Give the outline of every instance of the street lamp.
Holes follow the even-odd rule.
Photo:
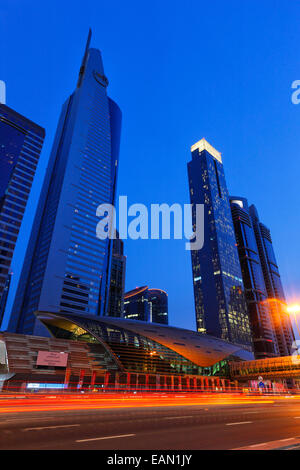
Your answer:
[[[299,337],[300,339],[300,328],[297,319],[297,314],[299,314],[300,312],[300,305],[298,304],[293,304],[288,306],[287,307],[287,312],[291,315],[293,316],[297,329]]]

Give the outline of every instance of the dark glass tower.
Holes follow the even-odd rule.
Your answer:
[[[221,156],[206,140],[202,139],[191,147],[192,159],[188,164],[188,172],[191,204],[193,204],[193,225],[195,230],[195,204],[204,204],[204,245],[202,249],[191,251],[195,303],[197,331],[215,336],[243,346],[251,350],[252,342],[249,318],[244,292],[244,288],[235,237],[228,193]]]
[[[59,121],[39,204],[12,312],[9,330],[29,334],[34,333],[39,334],[36,323],[35,311],[65,312],[80,314],[103,315],[107,312],[110,274],[112,243],[107,239],[102,241],[96,237],[96,227],[100,220],[96,215],[97,206],[104,203],[114,204],[119,153],[121,114],[119,107],[107,96],[108,81],[105,75],[100,51],[89,47],[91,36],[90,32],[78,79],[77,88],[67,100],[63,106]]]
[[[151,321],[154,323],[158,323],[168,325],[168,296],[166,292],[160,289],[155,289],[151,288],[148,292],[149,292],[148,297],[148,301],[151,305]]]
[[[270,231],[259,219],[258,213],[254,205],[251,205],[249,210],[255,234],[263,273],[268,297],[268,303],[272,313],[272,318],[276,335],[278,348],[280,356],[287,356],[293,353],[292,344],[294,340],[294,335],[290,319],[286,312],[286,302],[278,267],[273,247]]]
[[[254,349],[256,359],[262,359],[266,357],[273,357],[279,355],[279,351],[273,323],[272,314],[269,304],[267,292],[262,268],[253,225],[249,210],[247,199],[238,197],[231,197],[230,202],[238,250],[245,290],[246,297],[251,325]]]
[[[147,285],[142,287],[139,287],[126,293],[124,297],[124,318],[134,320],[165,324],[168,325],[168,297],[166,292],[160,289],[149,289]]]
[[[31,188],[45,136],[45,130],[30,120],[19,114],[5,105],[0,103],[0,298],[3,297],[0,301],[0,327],[1,324],[10,282],[10,267],[15,247]]]
[[[113,240],[112,259],[111,265],[111,269],[110,288],[109,297],[108,316],[113,317],[123,317],[124,307],[125,276],[126,270],[126,258],[124,255],[124,242],[117,235],[117,238]]]
[[[126,293],[124,297],[124,318],[133,320],[137,320],[149,322],[150,320],[150,305],[148,301],[148,286],[144,286],[142,287],[138,287]]]

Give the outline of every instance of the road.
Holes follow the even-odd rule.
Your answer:
[[[35,408],[22,402],[22,412],[18,408],[21,400],[9,401],[9,406],[4,406],[5,400],[0,401],[0,449],[70,450],[74,449],[134,450],[167,450],[230,449],[264,450],[283,448],[300,448],[300,399],[296,397],[285,398],[263,401],[225,402],[212,402],[203,398],[195,405],[195,398],[186,406],[181,398],[177,403],[173,398],[165,402],[161,400],[161,406],[157,405],[157,399],[152,407],[148,397],[147,404],[140,402],[135,407],[134,400],[125,406],[119,407],[114,404],[102,407],[95,402],[92,408],[87,407],[87,402],[81,404],[79,399],[73,409],[61,408],[55,395],[51,405],[46,406],[42,399]]]

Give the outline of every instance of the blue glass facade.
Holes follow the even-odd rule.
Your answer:
[[[230,200],[238,250],[245,290],[246,297],[251,325],[254,349],[256,359],[262,359],[266,357],[271,357],[279,355],[279,351],[274,328],[271,309],[268,301],[268,297],[257,245],[252,220],[250,216],[248,203],[245,198],[235,197],[231,197]]]
[[[63,106],[56,133],[38,209],[32,232],[9,326],[9,330],[29,334],[35,332],[36,319],[33,312],[39,310],[96,315],[103,315],[107,312],[112,244],[109,240],[96,239],[96,229],[99,219],[96,215],[97,206],[104,203],[114,203],[116,186],[121,125],[121,110],[107,95],[108,80],[105,76],[100,51],[89,47],[89,38],[76,89]]]
[[[151,321],[154,323],[158,323],[168,325],[168,296],[166,292],[160,289],[155,289],[151,288],[149,291],[148,298],[151,305]]]
[[[141,321],[150,322],[150,305],[148,301],[148,286],[144,286],[142,287],[138,287],[126,293],[124,297],[124,318],[131,320],[137,320]]]
[[[127,319],[136,320],[167,325],[168,323],[168,297],[166,292],[160,289],[151,289],[144,285],[126,293],[124,297],[124,318]]]
[[[294,339],[294,335],[290,319],[286,311],[286,302],[278,267],[273,247],[270,231],[264,224],[260,222],[257,210],[255,206],[251,205],[249,210],[251,217],[259,253],[260,260],[263,272],[268,298],[268,303],[272,313],[272,319],[274,326],[278,348],[280,356],[288,356],[294,352],[292,346]]]
[[[111,265],[110,287],[109,296],[109,302],[107,316],[114,317],[123,317],[124,309],[125,276],[126,268],[126,258],[124,255],[124,242],[119,238],[118,231],[117,234],[117,238],[113,240],[112,258]]]
[[[191,204],[193,204],[193,225],[195,231],[195,204],[204,204],[204,245],[202,249],[191,251],[197,331],[218,337],[236,344],[252,349],[252,342],[250,324],[244,292],[244,288],[235,237],[228,193],[221,155],[203,138],[196,144],[192,146],[192,159],[188,164],[188,172]]]
[[[3,104],[0,104],[0,299],[3,293],[5,297],[1,299],[0,320],[0,326],[5,308],[8,287],[10,282],[10,267],[14,251],[22,221],[45,136],[45,130],[33,122]]]

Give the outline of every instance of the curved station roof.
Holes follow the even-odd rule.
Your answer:
[[[66,313],[36,312],[37,317],[50,331],[54,336],[84,341],[101,343],[114,358],[116,363],[123,369],[130,369],[138,362],[143,363],[148,362],[148,368],[158,371],[163,365],[174,368],[177,373],[188,372],[191,367],[208,368],[227,359],[240,361],[253,359],[253,355],[239,346],[214,337],[202,334],[189,330],[157,324],[111,317],[98,317],[86,315],[78,315]]]

